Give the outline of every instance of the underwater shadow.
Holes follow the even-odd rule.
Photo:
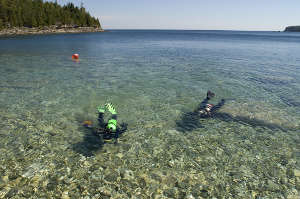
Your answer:
[[[191,112],[188,112],[183,114],[180,119],[175,122],[176,124],[176,130],[183,132],[192,131],[199,128],[203,128],[204,126],[200,124],[200,119],[202,119],[199,115],[199,113],[195,111]]]
[[[81,126],[79,130],[84,133],[83,141],[76,143],[72,146],[72,149],[76,152],[81,154],[87,157],[90,157],[94,155],[95,153],[96,152],[101,150],[104,144],[104,143],[101,137],[93,133],[91,129],[87,129]]]
[[[269,123],[263,120],[251,118],[244,116],[233,116],[230,114],[222,112],[218,112],[212,117],[227,122],[236,122],[242,124],[248,125],[254,127],[262,127],[267,128],[273,130],[281,130],[287,132],[285,131],[291,130],[295,130],[295,129],[281,126],[273,123]]]
[[[225,104],[225,100],[223,100],[213,107],[211,116],[207,117],[202,117],[200,113],[199,115],[199,110],[204,107],[203,106],[203,102],[206,103],[205,100],[193,111],[191,112],[184,113],[178,121],[176,121],[176,128],[178,131],[185,132],[192,131],[199,128],[204,128],[203,124],[201,124],[201,120],[203,121],[206,119],[216,119],[227,122],[236,122],[241,124],[248,125],[254,127],[264,127],[273,130],[281,130],[286,132],[286,131],[291,130],[295,130],[297,129],[287,127],[283,127],[279,125],[273,123],[269,123],[263,120],[252,118],[251,118],[244,116],[234,116],[228,113],[220,112],[217,111]]]

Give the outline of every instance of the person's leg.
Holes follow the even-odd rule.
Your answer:
[[[117,131],[115,133],[115,144],[118,142],[119,132],[118,128]]]
[[[120,126],[119,131],[119,135],[125,132],[127,129],[128,124],[126,123],[122,123]]]
[[[117,119],[117,114],[112,114],[111,120],[112,119],[118,120]]]
[[[98,121],[99,125],[101,128],[105,128],[104,117],[104,113],[99,112],[98,115]]]

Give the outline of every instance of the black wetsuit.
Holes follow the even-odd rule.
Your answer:
[[[212,115],[225,104],[225,99],[222,99],[217,105],[213,105],[209,112],[208,112],[205,110],[208,103],[209,105],[209,100],[211,99],[210,97],[206,97],[199,105],[195,111],[196,112],[198,112],[202,118],[214,116]]]
[[[108,123],[105,123],[104,120],[104,113],[99,113],[98,116],[98,120],[100,128],[96,128],[94,132],[97,135],[102,135],[104,140],[109,140],[113,138],[117,139],[118,138],[120,134],[124,133],[127,129],[127,125],[126,123],[122,123],[120,127],[118,125],[116,131],[113,131],[107,128]],[[111,118],[117,120],[117,115],[115,114],[113,114]]]

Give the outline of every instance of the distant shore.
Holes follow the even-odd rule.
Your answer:
[[[286,27],[284,31],[287,32],[300,32],[300,26],[290,26]]]
[[[24,27],[18,28],[20,27],[13,27],[15,28],[3,29],[5,30],[0,30],[0,36],[5,36],[24,35],[29,35],[46,34],[50,34],[69,33],[78,33],[97,32],[103,32],[105,31],[101,28],[93,27],[65,27],[61,28],[53,27],[31,28]]]

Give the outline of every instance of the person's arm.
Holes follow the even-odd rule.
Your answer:
[[[119,143],[118,142],[119,133],[119,129],[117,129],[115,133],[115,144]]]
[[[124,123],[123,124],[122,122],[121,127],[118,127],[115,134],[115,144],[116,144],[120,134],[124,133],[127,129],[128,124]]]
[[[222,99],[218,104],[212,107],[211,112],[212,113],[213,113],[220,109],[225,103],[225,99]]]
[[[126,123],[122,123],[120,127],[119,129],[118,127],[119,134],[121,134],[127,131],[128,124]]]

